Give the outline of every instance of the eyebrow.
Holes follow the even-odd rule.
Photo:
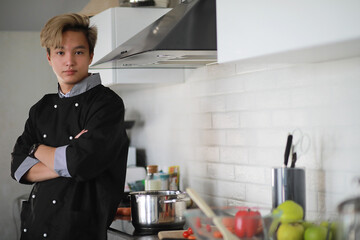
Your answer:
[[[84,45],[80,45],[73,48],[74,49],[87,49]],[[64,49],[64,47],[62,46],[58,47],[54,48],[56,49]]]

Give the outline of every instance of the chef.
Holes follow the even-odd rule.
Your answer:
[[[11,176],[20,183],[27,184],[34,184],[28,200],[24,202],[21,214],[21,240],[47,239],[66,240],[70,239],[83,240],[102,240],[107,239],[107,229],[114,217],[124,186],[129,141],[124,126],[124,105],[122,99],[110,89],[102,85],[99,74],[88,74],[88,68],[92,61],[97,35],[97,29],[93,26],[89,26],[89,17],[77,14],[64,14],[53,18],[48,21],[40,33],[41,45],[46,49],[48,61],[58,79],[58,92],[46,95],[31,107],[22,135],[17,140],[12,153]]]

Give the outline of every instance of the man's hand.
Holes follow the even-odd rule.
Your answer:
[[[88,130],[84,129],[80,132],[80,133],[75,136],[75,139],[79,138],[82,134],[86,133]]]

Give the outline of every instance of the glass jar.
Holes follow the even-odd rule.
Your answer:
[[[145,191],[148,190],[161,190],[161,183],[158,173],[157,175],[158,170],[158,166],[156,165],[150,165],[148,166],[147,167],[147,175],[145,181]]]

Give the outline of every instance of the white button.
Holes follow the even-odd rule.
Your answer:
[[[71,136],[68,138],[71,140],[74,138]]]
[[[43,236],[45,239],[47,237],[47,233],[44,233]]]
[[[46,138],[48,136],[45,134],[43,134],[43,138]]]
[[[55,204],[56,204],[56,200],[53,200],[52,203]]]
[[[77,103],[75,103],[75,107],[78,107],[80,105]]]
[[[23,232],[27,232],[27,229],[25,228],[24,227]]]
[[[57,105],[55,103],[54,108],[57,108]]]
[[[34,195],[33,193],[32,198],[35,198],[35,194]]]

